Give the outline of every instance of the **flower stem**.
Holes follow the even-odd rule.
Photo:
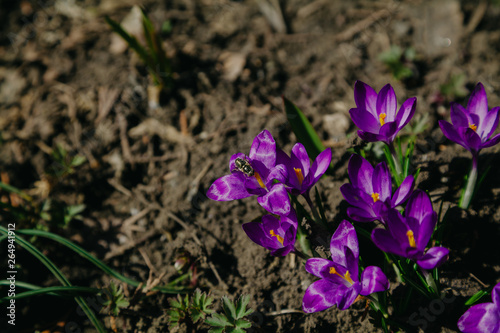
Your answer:
[[[476,182],[478,173],[478,153],[473,153],[472,158],[472,164],[470,172],[467,178],[467,182],[460,201],[458,206],[463,209],[468,209],[473,196]]]
[[[388,146],[389,149],[393,160],[394,170],[396,172],[395,179],[398,187],[401,184],[402,180],[403,173],[400,159],[397,154],[394,146],[394,142],[391,142]]]
[[[326,221],[323,221],[319,214],[310,197],[309,192],[307,192],[303,194],[303,196],[308,204],[311,210],[314,217],[315,222],[318,224],[320,224],[328,230],[328,228],[325,222]]]
[[[311,257],[302,252],[296,248],[295,248],[293,252],[294,253],[299,257],[303,259],[303,260],[307,260],[311,258]]]

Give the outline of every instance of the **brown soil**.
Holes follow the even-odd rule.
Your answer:
[[[143,282],[164,272],[164,283],[178,276],[172,264],[183,250],[196,260],[199,275],[196,285],[216,297],[250,295],[255,332],[378,332],[361,302],[345,312],[334,309],[307,315],[300,312],[303,292],[314,279],[296,257],[275,258],[247,238],[240,225],[264,214],[254,198],[230,202],[213,202],[204,195],[213,181],[227,173],[230,154],[248,151],[254,137],[266,127],[286,152],[296,142],[282,109],[281,94],[301,107],[327,146],[333,148],[334,176],[323,178],[318,187],[325,203],[327,217],[334,226],[345,218],[346,203],[337,189],[348,180],[346,171],[349,149],[362,144],[349,117],[355,80],[361,80],[378,89],[391,82],[400,102],[415,95],[419,101],[414,123],[423,118],[427,128],[418,138],[414,168],[422,168],[416,186],[429,192],[437,210],[448,211],[449,224],[443,244],[451,249],[450,260],[441,269],[441,282],[448,298],[438,304],[412,297],[410,310],[399,319],[410,327],[408,331],[454,332],[465,300],[486,285],[493,285],[500,279],[499,200],[498,147],[484,150],[480,157],[480,176],[491,166],[470,209],[464,212],[455,206],[470,162],[468,152],[443,137],[436,120],[449,118],[449,101],[465,103],[476,82],[484,83],[491,107],[500,105],[500,31],[498,27],[500,4],[470,1],[327,1],[323,0],[257,1],[201,0],[141,1],[155,24],[169,20],[173,29],[162,36],[175,72],[175,83],[158,108],[148,107],[148,72],[131,50],[114,53],[113,35],[104,20],[105,14],[120,22],[130,11],[133,1],[22,1],[3,2],[0,17],[0,166],[3,181],[26,191],[39,203],[48,198],[67,205],[86,204],[86,209],[65,228],[49,225],[50,230],[71,239],[121,273]],[[72,300],[46,296],[17,301],[17,331],[83,332],[93,330]],[[167,332],[168,295],[155,293],[123,311],[115,320],[119,332]],[[110,279],[74,254],[48,240],[35,241],[75,285],[99,287],[108,286]],[[17,246],[18,280],[45,286],[58,285],[45,268]],[[378,56],[393,46],[415,50],[417,56],[404,62],[413,76],[398,81]],[[71,173],[54,176],[61,168],[49,153],[60,144],[71,156],[82,155],[88,160]],[[17,222],[17,230],[48,224],[34,220]],[[439,93],[441,86],[457,81],[454,93]],[[375,249],[369,242],[361,242],[361,255]],[[2,226],[12,221],[8,214],[1,215]],[[392,281],[395,295],[405,288]],[[110,327],[110,316],[103,314],[100,318]],[[271,10],[279,1],[282,10]],[[267,17],[259,5],[269,8]]]

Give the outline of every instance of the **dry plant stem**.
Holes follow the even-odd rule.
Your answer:
[[[477,168],[478,164],[478,153],[473,153],[472,160],[472,165],[471,170],[467,179],[467,183],[459,204],[459,207],[463,209],[468,209],[469,206],[473,196],[478,172]]]

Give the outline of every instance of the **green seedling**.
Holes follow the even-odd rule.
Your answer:
[[[415,51],[413,48],[409,48],[404,51],[398,46],[394,45],[387,51],[380,54],[378,58],[387,66],[393,75],[394,79],[400,80],[412,77],[414,74],[410,67],[408,65],[409,62],[413,62],[415,59]]]
[[[246,328],[250,328],[251,324],[250,320],[243,318],[253,313],[253,309],[246,309],[250,299],[248,295],[243,296],[235,303],[226,296],[222,297],[224,313],[221,314],[217,313],[211,314],[213,315],[204,321],[211,326],[209,333],[220,333],[224,332],[231,333],[244,333]]]
[[[171,307],[168,311],[169,319],[169,326],[171,329],[177,326],[182,322],[186,322],[188,326],[192,326],[196,324],[201,320],[205,320],[208,315],[212,314],[214,310],[209,308],[213,302],[213,298],[204,293],[201,292],[200,289],[196,289],[195,292],[191,298],[187,294],[184,298],[177,294],[177,299],[169,299],[169,303]]]
[[[125,297],[123,293],[123,289],[120,285],[119,288],[112,280],[110,284],[107,288],[103,288],[103,294],[106,300],[103,304],[104,306],[103,310],[107,311],[113,316],[119,316],[120,310],[128,307],[130,303]]]

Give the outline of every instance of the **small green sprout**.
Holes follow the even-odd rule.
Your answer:
[[[123,289],[120,285],[119,287],[111,280],[110,286],[103,290],[106,300],[103,304],[105,308],[111,315],[115,317],[119,315],[121,309],[127,308],[129,305],[129,301],[125,297],[123,293]]]
[[[59,178],[71,174],[75,173],[75,168],[81,165],[86,162],[86,158],[81,155],[71,155],[66,151],[62,145],[57,144],[55,149],[53,149],[51,154],[55,162],[52,165],[52,174]]]
[[[393,45],[395,46],[391,46],[390,50],[382,53],[379,55],[379,59],[387,66],[392,73],[395,79],[399,80],[412,77],[414,74],[411,68],[406,64],[415,60],[415,51],[413,48],[409,48],[404,51],[398,46]]]
[[[199,289],[196,289],[194,294],[190,300],[189,295],[182,297],[178,294],[176,299],[168,299],[171,307],[167,312],[169,316],[169,325],[170,329],[178,326],[180,322],[185,322],[191,326],[197,323],[200,319],[204,320],[209,314],[213,314],[214,310],[208,307],[213,303],[213,298],[208,296]]]
[[[148,17],[146,13],[141,8],[142,16],[143,31],[147,46],[141,45],[137,39],[126,31],[124,29],[119,23],[106,16],[105,19],[115,33],[124,39],[131,49],[135,51],[147,67],[155,86],[159,86],[161,90],[165,88],[170,88],[172,84],[172,71],[170,61],[167,57],[162,45],[162,41],[159,33],[157,33],[152,22]],[[171,25],[170,21],[165,21],[162,27],[162,31],[169,33],[171,30]]]
[[[224,332],[231,333],[244,333],[246,328],[251,328],[251,322],[243,318],[253,313],[253,309],[246,309],[250,299],[249,295],[244,295],[235,303],[226,296],[222,297],[224,314],[215,313],[204,321],[213,327],[208,331],[211,333],[220,333]]]

